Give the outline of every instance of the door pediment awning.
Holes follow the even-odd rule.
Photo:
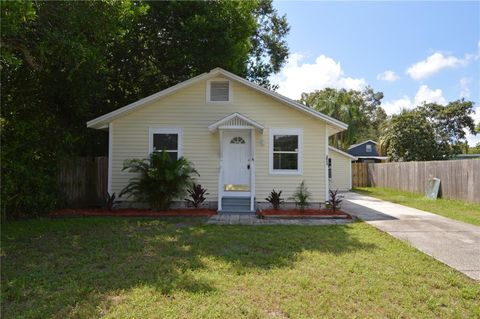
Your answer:
[[[257,129],[263,134],[264,126],[253,120],[239,113],[233,113],[215,122],[208,126],[209,131],[213,132],[219,129]]]

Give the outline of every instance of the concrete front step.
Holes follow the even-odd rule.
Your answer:
[[[223,197],[222,200],[222,208],[221,212],[232,212],[249,213],[253,212],[249,209],[251,208],[250,203],[250,197]]]

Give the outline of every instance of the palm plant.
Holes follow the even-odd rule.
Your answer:
[[[185,195],[186,191],[193,183],[193,175],[199,176],[197,172],[189,161],[183,157],[176,160],[172,159],[166,151],[160,152],[153,152],[148,159],[136,159],[125,161],[123,170],[130,172],[139,174],[135,177],[131,178],[128,185],[121,191],[120,196],[127,195],[127,198],[133,196],[139,201],[149,203],[152,209],[157,210],[163,210],[167,209],[173,200]]]
[[[305,181],[302,181],[293,194],[292,198],[295,202],[297,207],[303,212],[305,208],[309,206],[309,201],[311,197],[311,193],[308,190],[307,186],[305,185]]]

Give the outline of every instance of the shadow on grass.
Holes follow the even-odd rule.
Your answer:
[[[376,245],[364,243],[349,234],[349,226],[329,226],[313,227],[291,226],[205,226],[202,219],[150,219],[80,218],[65,220],[27,221],[5,225],[2,235],[3,252],[2,263],[2,317],[36,316],[38,311],[47,316],[68,316],[73,306],[80,303],[95,312],[108,294],[114,291],[128,290],[143,285],[151,287],[165,295],[177,290],[206,294],[215,292],[216,288],[212,283],[195,275],[196,270],[218,271],[220,267],[237,274],[275,268],[290,267],[300,258],[303,251],[319,252],[337,255],[353,251],[374,249]]]

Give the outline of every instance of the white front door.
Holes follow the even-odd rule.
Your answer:
[[[224,167],[223,174],[223,190],[227,196],[249,196],[251,184],[250,181],[250,164],[251,157],[250,134],[250,130],[238,130],[240,131],[225,130],[223,133],[223,163]]]

